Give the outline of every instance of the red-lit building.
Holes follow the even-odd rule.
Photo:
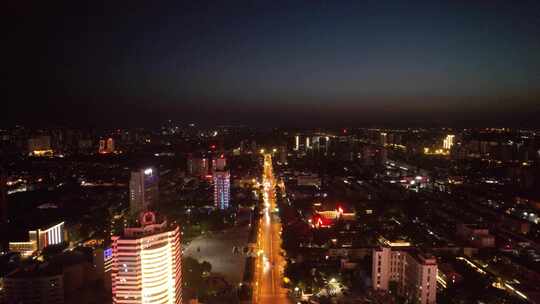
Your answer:
[[[313,227],[318,228],[323,228],[332,226],[335,222],[339,220],[346,221],[352,221],[356,219],[356,213],[354,209],[347,204],[343,203],[327,203],[329,202],[322,203],[314,203],[314,211],[313,216],[311,220]]]

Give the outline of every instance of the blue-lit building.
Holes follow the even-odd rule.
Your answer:
[[[229,171],[216,171],[213,176],[214,190],[214,201],[216,208],[223,210],[229,208],[230,196],[230,175]]]

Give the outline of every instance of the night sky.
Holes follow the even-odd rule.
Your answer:
[[[8,30],[2,48],[5,92],[0,117],[4,123],[81,125],[142,126],[170,118],[178,122],[239,123],[259,125],[289,125],[438,124],[463,125],[480,124],[517,126],[524,125],[539,125],[540,105],[540,1],[381,1],[289,1],[109,1],[105,4],[92,1],[85,5],[80,1],[15,1],[3,8]]]

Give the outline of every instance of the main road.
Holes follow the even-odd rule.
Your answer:
[[[275,191],[276,181],[273,172],[271,154],[265,154],[262,180],[263,190],[263,215],[260,220],[258,238],[258,246],[259,252],[257,262],[255,278],[255,287],[253,295],[253,302],[263,304],[279,304],[283,303],[287,304],[291,303],[287,295],[287,290],[282,287],[284,267],[286,263],[284,258],[281,254],[281,224],[276,213],[276,200]]]

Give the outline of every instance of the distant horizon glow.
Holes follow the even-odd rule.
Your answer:
[[[31,121],[38,124],[142,125],[176,118],[204,122],[266,124],[270,121],[277,125],[391,123],[427,123],[511,125],[539,125],[534,116],[540,113],[540,19],[540,3],[536,1],[509,2],[497,0],[488,2],[443,1],[420,3],[404,1],[284,1],[248,3],[163,1],[159,3],[108,3],[106,7],[91,3],[86,6],[43,3],[21,7],[11,4],[17,15],[13,18],[14,30],[7,40],[7,72],[10,76],[7,87],[11,94],[9,115],[2,119],[7,122]]]

